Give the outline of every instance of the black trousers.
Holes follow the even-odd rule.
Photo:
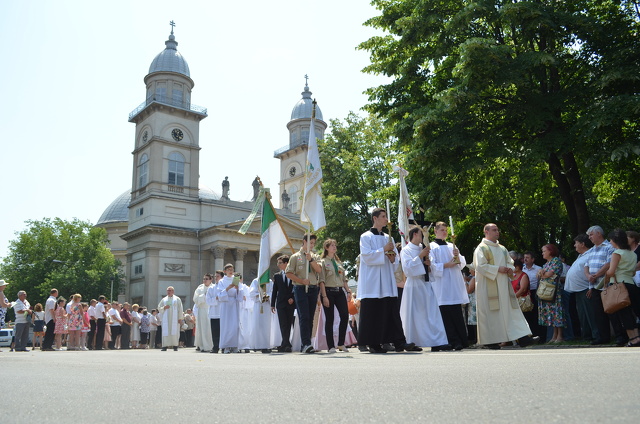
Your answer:
[[[115,344],[117,337],[121,335],[122,330],[122,326],[118,325],[119,326],[112,326],[110,327],[111,331],[111,340],[108,345],[111,350],[115,349]],[[121,346],[123,346],[122,344],[121,342]]]
[[[95,347],[95,343],[94,338],[96,334],[96,330],[97,326],[96,321],[92,319],[90,319],[90,330],[87,337],[87,346],[89,350],[93,350]]]
[[[323,306],[325,317],[325,332],[328,349],[334,348],[334,337],[333,333],[334,315],[334,305],[338,310],[340,321],[339,325],[338,346],[344,346],[349,316],[347,302],[343,289],[333,290],[330,288],[326,288],[326,294],[329,301],[329,308]]]
[[[156,347],[162,346],[162,326],[160,325],[158,325],[155,337],[155,341]]]
[[[611,335],[609,317],[604,311],[601,298],[601,291],[596,289],[592,289],[591,292],[590,304],[593,309],[595,317],[596,324],[600,337],[600,341],[607,343],[609,343],[611,339]]]
[[[214,352],[218,352],[219,350],[220,334],[220,319],[218,318],[210,318],[211,330],[212,337],[213,343],[213,347],[212,351]]]
[[[467,331],[462,311],[462,307],[459,303],[454,305],[440,305],[439,307],[443,321],[449,344],[454,347],[468,347],[468,340]]]
[[[283,308],[276,308],[279,324],[282,337],[282,341],[280,345],[281,348],[292,347],[290,340],[291,331],[294,324],[294,319],[295,305],[289,305]]]
[[[44,340],[42,345],[42,349],[52,349],[54,340],[54,336],[55,324],[53,319],[46,323],[47,328],[45,333]]]
[[[361,346],[370,346],[377,347],[383,344],[389,343],[393,343],[396,347],[404,345],[406,341],[399,312],[398,301],[398,297],[387,297],[383,298],[366,298],[361,300],[358,344]]]
[[[537,289],[531,289],[530,292],[531,298],[533,305],[533,310],[529,312],[524,314],[533,335],[540,337],[540,340],[547,341],[547,326],[541,326],[538,321],[538,306]]]
[[[130,349],[131,326],[127,324],[123,323],[120,327],[121,327],[121,349]]]
[[[96,324],[96,331],[95,350],[101,350],[103,347],[104,338],[106,321],[104,318],[98,318]]]

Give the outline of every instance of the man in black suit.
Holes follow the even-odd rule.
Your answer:
[[[282,338],[281,344],[278,348],[278,352],[292,352],[292,347],[290,340],[291,329],[294,322],[294,316],[295,306],[292,281],[286,277],[285,270],[289,260],[289,256],[284,255],[277,258],[277,265],[280,270],[273,278],[274,284],[271,300],[271,309],[273,314],[277,312]]]

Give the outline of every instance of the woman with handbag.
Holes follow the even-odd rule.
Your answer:
[[[540,326],[554,327],[553,335],[551,339],[548,343],[559,343],[564,341],[563,334],[563,329],[566,325],[564,314],[566,314],[562,306],[560,291],[560,283],[557,277],[562,274],[563,268],[562,262],[559,258],[559,248],[553,244],[548,244],[542,247],[542,256],[547,261],[543,267],[538,273],[539,281],[538,292],[542,286],[549,285],[555,285],[555,293],[551,300],[538,299],[538,321]]]
[[[640,290],[633,281],[637,260],[635,253],[631,251],[625,231],[620,229],[616,229],[609,234],[609,239],[611,244],[615,249],[611,256],[610,265],[603,282],[606,291],[614,291],[613,286],[609,286],[610,283],[617,284],[623,284],[627,291],[631,304],[611,314],[620,321],[628,334],[629,340],[627,347],[640,347],[640,336],[636,324],[636,317],[633,311],[637,311],[640,304]],[[604,290],[602,297],[606,296]]]

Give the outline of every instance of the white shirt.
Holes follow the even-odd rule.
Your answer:
[[[111,326],[121,326],[120,320],[121,321],[122,320],[118,311],[112,308],[112,309],[109,310],[108,314],[112,317],[113,321],[111,324]]]
[[[589,289],[589,282],[584,273],[584,268],[589,259],[589,250],[587,252],[580,254],[568,271],[566,275],[565,284],[565,291],[570,292],[577,292],[587,290]]]
[[[526,264],[523,264],[523,268],[522,269],[528,276],[530,283],[530,289],[533,290],[537,290],[539,280],[537,275],[538,271],[542,269],[541,267],[535,264],[530,268],[527,268]]]
[[[105,318],[104,314],[105,312],[105,308],[103,303],[98,302],[95,307],[95,312],[94,312],[97,319],[103,319]]]
[[[15,323],[18,324],[22,323],[26,323],[26,317],[23,311],[30,309],[30,305],[29,303],[26,299],[22,302],[19,298],[14,304],[13,309],[14,307],[15,317]]]
[[[95,306],[89,306],[87,311],[90,319],[96,318],[96,310]]]
[[[52,296],[50,296],[47,300],[45,306],[45,322],[47,323],[52,320],[54,319],[54,312],[56,304],[56,297]]]

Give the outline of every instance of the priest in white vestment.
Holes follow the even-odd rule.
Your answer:
[[[435,226],[436,239],[430,243],[431,278],[433,290],[436,296],[449,343],[456,351],[468,347],[468,340],[467,329],[463,314],[462,305],[470,303],[462,271],[466,264],[465,256],[460,255],[458,249],[451,243],[445,241],[448,235],[448,228],[446,222],[437,222]]]
[[[360,346],[366,345],[371,353],[386,353],[387,349],[383,348],[384,344],[393,343],[396,351],[421,351],[422,349],[412,343],[408,343],[405,337],[399,312],[397,287],[394,271],[398,263],[397,254],[394,241],[382,231],[388,222],[386,211],[381,208],[375,208],[372,212],[372,228],[361,235],[360,240],[360,264],[358,276],[358,290],[357,295],[361,303],[358,341]]]
[[[522,348],[536,340],[530,336],[531,332],[517,301],[509,276],[514,270],[513,261],[509,255],[507,249],[498,242],[500,233],[496,224],[487,224],[484,228],[485,237],[474,252],[474,264],[476,272],[476,291],[478,343],[493,349],[500,349],[499,343],[517,340]]]
[[[158,305],[158,310],[160,314],[160,319],[162,327],[162,351],[166,351],[168,347],[173,347],[174,351],[178,351],[180,331],[183,321],[184,313],[181,299],[177,296],[174,295],[174,288],[170,285],[167,289],[167,295],[162,299]]]
[[[273,288],[273,283],[270,279],[268,283],[261,286],[257,278],[252,281],[249,294],[253,304],[250,343],[250,348],[254,350],[259,350],[263,353],[270,353],[273,346],[271,343],[271,332],[272,316],[270,304],[270,298]]]
[[[423,347],[432,347],[433,351],[442,350],[449,350],[447,337],[437,300],[431,282],[426,280],[429,263],[429,247],[423,247],[421,243],[423,238],[422,230],[418,227],[414,227],[409,232],[407,245],[401,251],[401,260],[406,278],[400,312],[405,336],[407,341]]]
[[[217,284],[217,296],[220,307],[220,347],[224,353],[238,352],[239,340],[239,307],[242,303],[243,299],[242,288],[238,288],[242,283],[234,284],[234,268],[232,264],[227,264],[224,269],[225,275]]]
[[[195,336],[195,346],[200,349],[200,352],[210,352],[213,347],[213,343],[211,329],[211,325],[209,317],[209,306],[207,303],[207,293],[209,288],[213,283],[213,275],[208,273],[203,276],[203,283],[198,286],[194,293],[193,299],[194,305],[194,310],[196,319]]]

